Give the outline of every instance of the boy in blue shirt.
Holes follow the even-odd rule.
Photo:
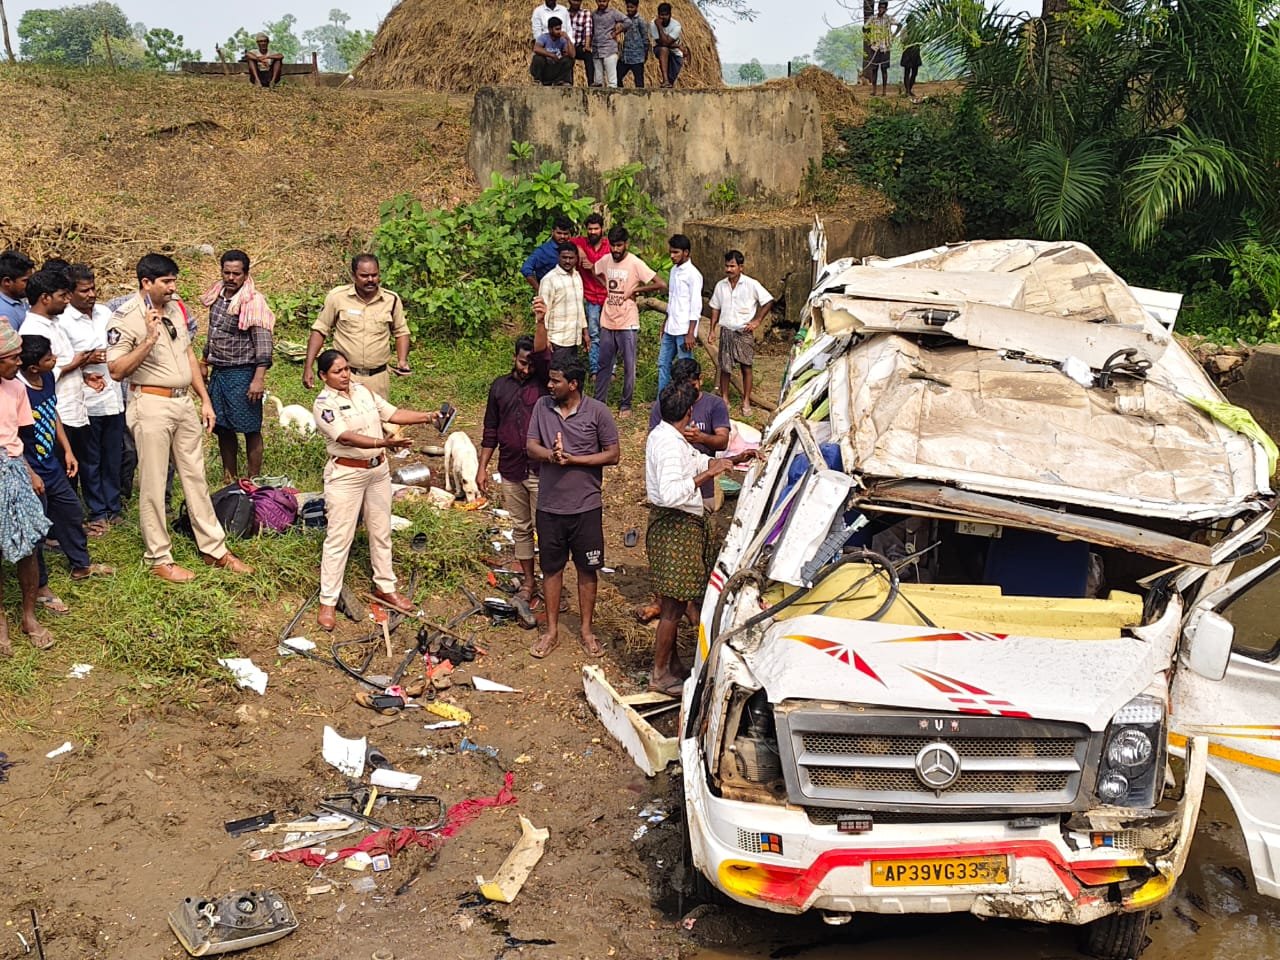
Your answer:
[[[42,336],[23,336],[20,368],[17,379],[26,387],[34,423],[19,430],[28,464],[44,483],[44,492],[41,498],[54,535],[71,566],[71,579],[78,580],[115,573],[111,567],[92,562],[88,553],[82,506],[69,480],[78,473],[78,464],[57,412],[57,400],[52,370],[56,362],[49,340]],[[38,602],[51,612],[66,613],[66,605],[50,591],[42,548],[37,553],[40,575]]]

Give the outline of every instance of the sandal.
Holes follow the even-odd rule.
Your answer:
[[[588,656],[597,659],[604,656],[605,650],[593,633],[589,640],[585,637],[579,634],[579,643]]]
[[[70,578],[74,581],[78,581],[88,579],[92,577],[111,576],[116,572],[113,567],[99,563],[91,563],[89,566],[79,571],[74,571],[70,574]]]
[[[540,637],[529,649],[530,655],[536,659],[542,659],[546,657],[559,646],[560,640],[558,636],[554,640],[544,641],[544,637]]]
[[[24,631],[32,646],[39,650],[48,650],[54,645],[55,639],[51,633],[42,626],[31,632]]]
[[[674,699],[678,699],[682,696],[685,680],[674,680],[662,685],[651,681],[647,687],[648,691],[665,695]]]
[[[45,595],[37,595],[36,599],[37,605],[41,607],[50,613],[57,615],[64,615],[68,613],[70,608],[62,599],[52,594]]]

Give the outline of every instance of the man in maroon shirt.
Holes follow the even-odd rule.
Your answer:
[[[592,213],[586,218],[584,226],[586,235],[572,238],[572,242],[578,247],[580,254],[578,270],[583,284],[586,316],[590,338],[589,361],[589,372],[594,379],[598,371],[600,327],[600,315],[607,296],[603,280],[594,271],[594,264],[611,253],[611,246],[604,234],[603,219],[599,213]]]
[[[535,592],[534,547],[534,519],[537,508],[539,472],[538,464],[529,460],[526,450],[526,437],[532,410],[539,399],[547,394],[551,353],[545,321],[546,307],[539,298],[534,300],[535,336],[522,335],[516,339],[512,371],[491,384],[484,418],[482,442],[476,481],[482,494],[487,492],[490,477],[489,468],[495,449],[498,453],[504,506],[511,514],[514,526],[514,551],[523,574],[521,587],[512,600],[526,626],[533,627],[536,622],[533,611]]]

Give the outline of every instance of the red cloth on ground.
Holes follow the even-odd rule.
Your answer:
[[[372,856],[385,853],[391,855],[399,852],[411,845],[432,849],[448,838],[453,836],[473,821],[487,808],[516,804],[517,800],[512,789],[514,776],[509,770],[504,776],[504,785],[495,796],[465,799],[447,809],[444,826],[438,831],[421,832],[408,827],[397,830],[386,828],[367,835],[356,844],[343,849],[332,859],[309,848],[283,852],[277,851],[270,854],[266,859],[272,862],[303,863],[311,867],[319,867],[330,862],[338,862],[358,852],[364,852]]]

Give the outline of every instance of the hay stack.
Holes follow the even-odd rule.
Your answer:
[[[774,79],[766,82],[764,87],[778,89],[797,89],[811,91],[817,97],[822,118],[824,150],[830,152],[838,142],[837,128],[841,126],[855,126],[861,124],[867,115],[867,108],[854,87],[833,74],[815,66],[809,66],[791,77]]]
[[[373,87],[417,87],[440,91],[471,93],[484,86],[533,84],[528,70],[531,57],[530,20],[536,0],[507,0],[466,8],[424,0],[400,0],[382,23],[369,52],[354,71],[358,84]],[[693,88],[722,87],[721,66],[712,29],[691,0],[672,0],[673,17],[682,24],[689,56],[678,86]],[[656,15],[657,0],[641,0],[641,15],[650,20]],[[658,87],[656,63],[651,56],[646,72],[646,83]],[[613,0],[613,5],[622,10],[621,0]],[[574,68],[581,84],[581,68]],[[593,0],[583,1],[594,10]]]

